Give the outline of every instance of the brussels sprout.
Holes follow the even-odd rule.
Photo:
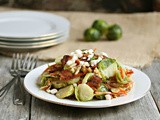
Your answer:
[[[94,96],[94,92],[93,89],[86,84],[79,84],[77,88],[76,90],[75,88],[75,95],[77,100],[82,101],[87,101],[92,100]]]
[[[43,73],[40,78],[41,79],[37,81],[37,84],[40,86],[45,86],[47,83],[48,78],[52,77],[47,73]]]
[[[52,82],[53,87],[58,89],[61,88],[68,86],[67,85],[67,83],[59,80],[55,81]]]
[[[116,24],[113,25],[108,28],[108,32],[106,36],[108,40],[117,40],[121,38],[122,36],[122,30],[120,26]]]
[[[62,99],[70,96],[74,93],[74,89],[73,85],[70,85],[66,87],[60,89],[56,94],[57,97]]]
[[[101,35],[100,34],[100,33],[97,29],[93,28],[89,28],[85,30],[84,35],[84,39],[87,41],[95,41],[99,40]]]
[[[103,59],[100,63],[99,61],[98,68],[101,74],[104,81],[105,83],[106,79],[108,79],[110,77],[114,76],[117,70],[117,64],[115,59],[107,58],[108,59]]]
[[[91,73],[87,73],[84,78],[83,77],[82,83],[87,83],[87,81],[95,74]]]
[[[72,79],[67,82],[67,84],[72,84],[77,83],[80,79],[80,77],[79,77]]]
[[[75,93],[75,98],[79,101],[80,101],[79,97],[78,88],[79,87],[75,86],[75,90],[74,95]]]
[[[122,84],[126,84],[131,81],[129,77],[125,76],[125,78],[123,80],[122,78],[119,70],[117,70],[116,73],[116,79],[118,83]]]
[[[103,84],[101,83],[100,87],[97,89],[97,92],[108,92],[108,91],[107,87]],[[105,98],[105,94],[101,95],[96,95],[96,98],[99,99],[104,99]]]
[[[99,32],[100,30],[101,35],[105,34],[108,30],[109,26],[109,24],[107,24],[107,22],[103,20],[95,20],[93,23],[92,27],[98,30]]]

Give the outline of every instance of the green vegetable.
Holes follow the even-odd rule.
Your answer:
[[[87,83],[87,81],[95,74],[91,73],[87,73],[84,78],[83,77],[82,83]]]
[[[94,92],[93,89],[86,84],[79,84],[75,93],[77,93],[75,95],[77,100],[82,101],[87,101],[92,100],[94,96]]]
[[[79,87],[75,86],[75,90],[74,95],[75,93],[75,98],[79,101],[80,101],[79,97],[78,88]]]
[[[101,35],[106,34],[108,30],[109,26],[109,24],[107,24],[107,22],[103,20],[102,20],[98,19],[100,20],[95,20],[92,25],[92,27],[98,30],[99,32],[100,30]]]
[[[126,84],[131,81],[129,77],[125,76],[125,78],[123,80],[122,78],[119,70],[117,70],[116,73],[116,79],[118,83],[122,84]]]
[[[95,41],[99,40],[101,35],[100,34],[100,33],[97,29],[93,28],[89,28],[85,30],[84,35],[84,39],[87,41]]]
[[[48,78],[52,77],[47,73],[43,73],[40,78],[40,80],[37,84],[40,86],[45,86],[47,83]]]
[[[107,78],[114,76],[117,70],[117,64],[115,59],[107,58],[108,59],[103,59],[103,60],[99,62],[98,67],[99,70],[102,76],[104,82],[107,80],[105,79],[109,79]]]
[[[74,78],[68,81],[67,84],[72,84],[77,83],[80,79],[80,77],[76,77],[78,78]]]
[[[73,85],[70,85],[66,87],[59,90],[56,94],[57,97],[61,99],[71,96],[74,92],[74,88]]]
[[[113,25],[108,28],[108,33],[106,35],[107,39],[110,40],[117,40],[121,38],[122,36],[122,30],[120,26],[116,24]]]
[[[53,87],[58,89],[61,88],[66,87],[68,84],[65,82],[58,80],[57,81],[53,81],[52,83]]]
[[[105,86],[102,82],[100,86],[97,90],[97,92],[108,92],[108,90],[106,86]],[[103,95],[96,95],[97,100],[98,99],[102,99],[101,100],[105,98],[105,94],[101,94]]]

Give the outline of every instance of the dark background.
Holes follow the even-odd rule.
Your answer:
[[[160,0],[0,0],[0,4],[1,6],[5,6],[19,8],[26,8],[40,10],[55,10],[66,11],[84,11],[103,12],[108,12],[125,13],[144,12],[160,11]]]

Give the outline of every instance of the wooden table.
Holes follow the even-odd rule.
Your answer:
[[[13,88],[11,88],[9,92],[2,102],[0,102],[0,120],[73,120],[77,119],[88,120],[160,120],[160,66],[160,62],[159,60],[155,60],[151,66],[142,70],[144,72],[150,77],[152,84],[151,88],[147,95],[146,95],[142,98],[141,99],[131,103],[125,105],[114,107],[109,108],[93,109],[76,108],[63,106],[50,103],[43,101],[32,96],[25,92],[26,96],[26,102],[24,106],[19,106],[13,105],[12,100]],[[12,78],[8,71],[10,67],[11,62],[11,58],[5,57],[0,55],[0,88],[6,84]],[[44,62],[39,62],[39,65],[44,64]]]

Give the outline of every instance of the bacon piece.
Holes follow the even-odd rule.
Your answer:
[[[91,77],[91,79],[86,83],[94,90],[96,90],[100,85],[101,82],[102,84],[102,79],[99,77],[95,75]]]
[[[70,60],[72,57],[68,55],[64,55],[61,61],[62,65],[64,66],[68,60]]]
[[[61,64],[55,64],[50,66],[43,72],[53,73],[53,72],[62,70],[63,68]]]
[[[68,70],[63,70],[62,72],[61,70],[60,76],[60,80],[67,81],[73,78],[73,74]]]
[[[81,61],[77,60],[74,62],[78,65],[81,63],[79,62]]]
[[[79,73],[73,76],[74,78],[83,76],[87,73],[81,73],[83,72]]]

